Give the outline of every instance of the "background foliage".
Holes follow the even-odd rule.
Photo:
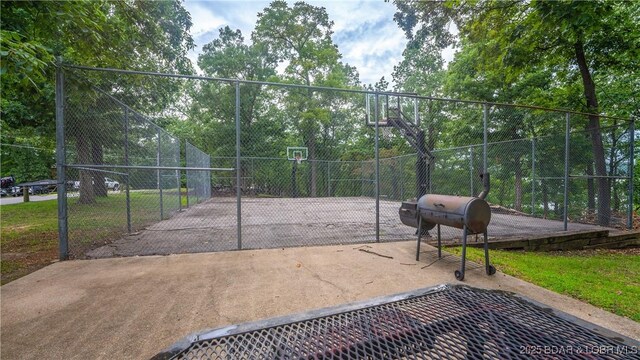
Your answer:
[[[603,1],[486,1],[397,1],[394,18],[409,40],[391,80],[382,78],[377,84],[361,84],[356,68],[341,61],[340,49],[332,42],[333,24],[324,8],[300,2],[274,1],[261,12],[251,35],[229,27],[221,28],[217,39],[203,47],[197,63],[206,76],[345,88],[390,89],[422,95],[504,103],[519,103],[624,117],[640,116],[640,30],[639,21],[640,3]],[[14,174],[20,182],[49,177],[54,160],[54,57],[62,56],[66,62],[90,66],[190,74],[194,68],[185,54],[195,46],[189,32],[192,18],[179,1],[117,1],[64,2],[2,1],[1,50],[1,111],[2,175]],[[282,149],[291,144],[308,146],[310,159],[364,160],[372,158],[373,130],[362,125],[364,114],[352,104],[363,104],[363,99],[348,94],[306,90],[282,92],[270,87],[242,84],[241,110],[243,154],[284,156]],[[86,75],[96,85],[112,92],[171,132],[214,156],[234,156],[234,87],[226,83],[182,82],[131,76],[108,79]],[[586,155],[574,159],[572,173],[588,176],[624,175],[626,169],[620,154],[606,150],[624,148],[623,124],[604,124],[598,116],[572,119],[575,128],[584,130],[584,137],[574,139],[574,153]],[[477,112],[464,107],[421,103],[420,112],[427,115],[424,122],[430,149],[480,143],[482,134],[477,126]],[[490,140],[523,140],[564,130],[562,117],[532,115],[497,107],[491,114],[494,123]],[[513,193],[513,209],[521,209],[526,199],[517,194],[526,190],[526,174],[520,172],[531,162],[523,141],[493,152],[513,173],[514,180],[496,180],[496,184]],[[624,183],[591,179],[580,195],[589,209],[615,208],[617,204],[592,201],[623,190]],[[385,157],[413,152],[400,135],[382,140]],[[309,170],[309,195],[319,193],[321,171],[313,161]],[[99,160],[102,156],[96,139],[87,138],[85,155]],[[97,107],[105,100],[96,94],[88,98],[67,100]],[[440,52],[450,45],[458,49],[453,61],[446,65]],[[557,163],[552,143],[540,148],[540,156]],[[539,164],[540,176],[560,176],[554,168]],[[38,148],[28,158],[17,145]],[[97,114],[91,121],[107,123]],[[96,188],[94,195],[107,195]]]

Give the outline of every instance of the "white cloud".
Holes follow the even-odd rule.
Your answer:
[[[393,4],[380,1],[309,1],[313,5],[326,7],[330,19],[334,21],[334,34],[333,38],[343,56],[344,61],[357,68],[363,83],[374,83],[384,76],[386,80],[391,81],[391,74],[395,65],[399,62],[406,43],[404,35],[393,20],[393,16],[396,10]]]
[[[362,83],[375,83],[383,76],[390,82],[393,68],[400,60],[406,43],[403,33],[393,21],[395,5],[378,0],[370,1],[311,1],[310,5],[326,7],[330,20],[334,21],[334,32],[333,39],[343,56],[343,61],[357,68]],[[203,46],[211,41],[217,36],[219,27],[227,25],[234,29],[239,28],[245,37],[245,41],[249,42],[251,33],[257,20],[257,14],[269,5],[270,1],[185,1],[184,6],[191,14],[194,25],[191,32],[198,47],[189,54],[194,64]]]
[[[207,32],[210,32],[217,29],[226,23],[226,20],[217,16],[204,6],[202,2],[189,1],[184,3],[185,8],[191,15],[193,25],[190,32],[191,32],[192,36],[197,37]]]
[[[311,4],[318,6],[322,6],[326,8],[331,20],[335,23],[334,29],[336,32],[351,28],[365,22],[370,22],[385,19],[392,23],[395,6],[392,4],[377,0],[362,0],[358,1],[307,1]]]

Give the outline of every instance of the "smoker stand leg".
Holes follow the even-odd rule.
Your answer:
[[[416,260],[417,261],[419,261],[420,253],[421,239],[422,233],[421,228],[422,230],[422,219],[420,215],[421,214],[418,214],[419,218],[418,225],[418,229],[417,234],[418,232],[417,241]]]
[[[440,224],[437,224],[437,236],[438,254],[438,258],[442,258],[441,251],[441,237]]]
[[[496,273],[496,269],[494,266],[490,265],[489,259],[488,248],[488,239],[487,232],[485,229],[484,236],[484,244],[485,262],[485,266],[487,275],[493,275]]]
[[[460,270],[456,270],[454,274],[455,274],[456,279],[460,281],[464,280],[465,270],[466,253],[467,235],[467,229],[466,224],[463,229],[463,238],[462,251],[461,268]]]

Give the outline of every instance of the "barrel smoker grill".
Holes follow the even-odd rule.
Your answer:
[[[422,235],[437,226],[438,258],[441,258],[441,235],[440,226],[444,225],[458,228],[463,230],[461,269],[455,271],[455,277],[460,281],[464,280],[465,270],[467,235],[484,234],[485,269],[488,275],[495,275],[496,269],[489,263],[487,229],[491,218],[491,210],[485,199],[489,191],[489,174],[485,173],[481,175],[483,182],[483,191],[476,197],[468,197],[432,194],[423,195],[417,201],[409,201],[403,202],[399,210],[400,218],[403,224],[417,228],[417,241],[416,260],[419,261],[421,240]]]

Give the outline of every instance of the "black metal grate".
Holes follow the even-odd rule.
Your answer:
[[[471,359],[480,358],[503,359],[540,357],[549,358],[584,358],[617,359],[640,358],[634,341],[602,335],[579,325],[567,315],[561,315],[550,309],[546,309],[508,293],[477,289],[464,286],[443,285],[417,295],[410,294],[364,307],[348,306],[341,311],[314,317],[297,316],[271,321],[235,326],[210,332],[197,337],[181,349],[165,353],[175,359],[401,359],[410,358],[427,359],[440,358]]]

